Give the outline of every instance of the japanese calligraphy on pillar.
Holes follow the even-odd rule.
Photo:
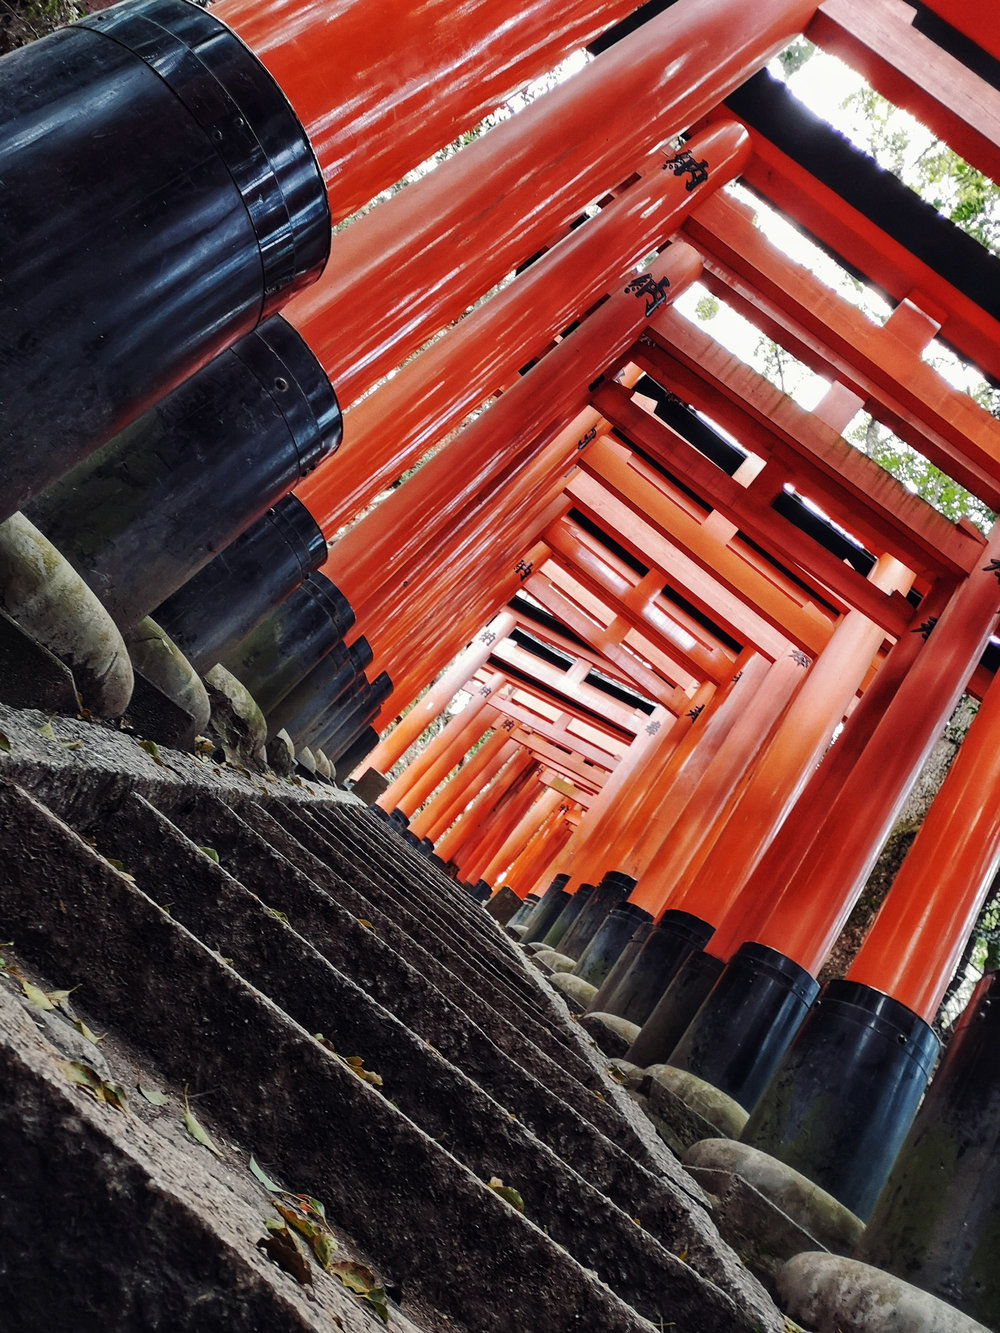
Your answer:
[[[646,297],[645,315],[650,315],[661,305],[665,303],[667,289],[670,285],[669,279],[665,278],[654,280],[651,275],[645,274],[631,280],[624,288],[625,293],[633,294],[637,299]]]
[[[707,182],[709,175],[709,168],[707,160],[695,161],[694,157],[692,152],[685,150],[667,159],[662,165],[662,169],[671,171],[676,178],[686,174],[690,177],[685,183],[685,192],[691,192],[699,185]]]

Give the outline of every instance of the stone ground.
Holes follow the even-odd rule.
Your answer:
[[[487,1331],[676,1329],[689,1333],[785,1329],[786,1322],[768,1295],[720,1236],[705,1195],[607,1069],[607,1060],[481,907],[353,798],[316,783],[298,784],[153,747],[103,725],[0,707],[0,1062],[0,1301],[20,1331],[75,1329],[360,1329]],[[282,1216],[299,1221],[296,1244]]]

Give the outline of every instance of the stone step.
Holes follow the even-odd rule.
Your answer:
[[[596,1166],[620,1208],[561,1159],[512,1114],[334,968],[314,948],[142,799],[135,796],[93,830],[100,848],[111,847],[154,899],[171,894],[171,916],[232,960],[234,969],[308,1031],[328,1031],[344,1055],[361,1055],[385,1080],[385,1094],[421,1129],[442,1144],[481,1179],[498,1176],[521,1192],[529,1217],[649,1319],[658,1318],[662,1289],[668,1285],[678,1308],[699,1308],[718,1299],[714,1288],[707,1292],[697,1270],[706,1262],[714,1282],[725,1288],[727,1274],[718,1260],[717,1238],[704,1210],[677,1208],[675,1197],[654,1179],[635,1182],[639,1173],[622,1162],[617,1178],[610,1166],[585,1150],[583,1168]],[[643,1226],[636,1226],[636,1200],[622,1189],[621,1175],[645,1188]],[[674,1257],[684,1251],[686,1264]]]
[[[29,796],[7,784],[0,792],[4,828],[20,830],[17,844],[5,848],[8,869],[0,888],[0,920],[22,956],[59,984],[83,983],[92,1020],[117,1029],[175,1085],[206,1092],[203,1104],[223,1133],[243,1143],[280,1179],[308,1183],[308,1191],[324,1201],[333,1223],[352,1238],[422,1319],[454,1321],[462,1328],[521,1331],[537,1318],[541,1302],[552,1332],[589,1327],[625,1331],[648,1327],[638,1314],[571,1258],[561,1247],[409,1121],[390,1101],[361,1079],[67,827]],[[737,1316],[732,1328],[750,1328],[749,1316]]]

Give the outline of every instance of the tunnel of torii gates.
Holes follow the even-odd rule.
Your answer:
[[[507,929],[573,959],[574,994],[634,1025],[630,1060],[668,1063],[714,1086],[751,1116],[743,1134],[867,1218],[901,1147],[938,1051],[931,1024],[1000,860],[1000,699],[990,644],[1000,610],[1000,536],[947,520],[842,438],[862,408],[994,510],[1000,507],[1000,423],[921,359],[935,337],[994,379],[1000,376],[1000,262],[797,102],[764,66],[800,33],[843,59],[985,174],[1000,181],[1000,39],[986,7],[967,0],[677,0],[634,8],[634,0],[472,0],[458,8],[419,0],[223,0],[209,12],[176,0],[126,0],[5,58],[0,86],[0,407],[6,447],[0,487],[7,548],[57,550],[106,611],[127,681],[82,652],[72,665],[93,713],[120,714],[134,678],[169,693],[158,652],[195,675],[225,668],[319,773],[385,773],[462,690],[471,697],[377,799],[394,826],[513,919]],[[960,1219],[971,1271],[996,1209],[997,1078],[986,980],[976,994],[922,1109],[973,1145],[939,1190],[945,1227]],[[818,993],[817,977],[935,740],[964,691],[983,703],[849,974]],[[696,279],[830,384],[814,412],[799,407],[672,308]],[[726,184],[739,180],[893,304],[882,328],[772,246]],[[594,59],[339,232],[335,227],[515,91],[588,43]],[[908,1177],[898,1166],[876,1235],[903,1229]],[[894,1261],[941,1288],[926,1215],[921,1252]]]

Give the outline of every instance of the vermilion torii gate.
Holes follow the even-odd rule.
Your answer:
[[[1000,378],[1000,262],[807,111],[765,67],[799,33],[845,58],[989,176],[1000,176],[1000,45],[978,7],[960,0],[672,0],[625,32],[633,0],[561,5],[374,0],[229,0],[195,17],[183,0],[130,0],[6,61],[0,96],[0,414],[8,454],[0,475],[5,517],[29,502],[127,636],[152,610],[170,626],[196,624],[215,588],[208,629],[182,644],[195,665],[241,670],[300,749],[325,741],[340,771],[386,773],[435,720],[443,726],[379,798],[387,818],[478,892],[521,912],[525,939],[559,941],[594,1003],[629,1023],[635,1061],[665,1061],[718,1090],[750,1116],[744,1135],[867,1217],[924,1088],[937,1044],[929,1024],[1000,859],[991,642],[1000,609],[998,534],[945,518],[844,440],[851,418],[864,409],[989,507],[1000,505],[1000,422],[921,359],[934,336]],[[818,974],[934,741],[964,690],[986,701],[857,960],[816,999]],[[815,411],[797,406],[673,306],[698,279],[830,384]],[[889,299],[894,313],[878,327],[773,246],[725,186],[736,177]],[[596,36],[603,49],[577,73],[486,133],[470,133],[496,102]],[[147,466],[166,457],[203,461],[202,492],[229,496],[226,524],[202,518],[180,464],[143,484]],[[938,1275],[928,1259],[925,1280],[988,1321],[1000,1307],[997,1290]],[[466,146],[338,231],[337,226],[462,132]],[[183,547],[163,575],[134,578],[137,532],[147,548]],[[114,519],[92,535],[88,500],[111,476]],[[44,224],[27,206],[43,178],[66,206]],[[62,83],[42,95],[57,49]],[[259,665],[280,644],[281,674]],[[279,470],[270,431],[291,451]]]

